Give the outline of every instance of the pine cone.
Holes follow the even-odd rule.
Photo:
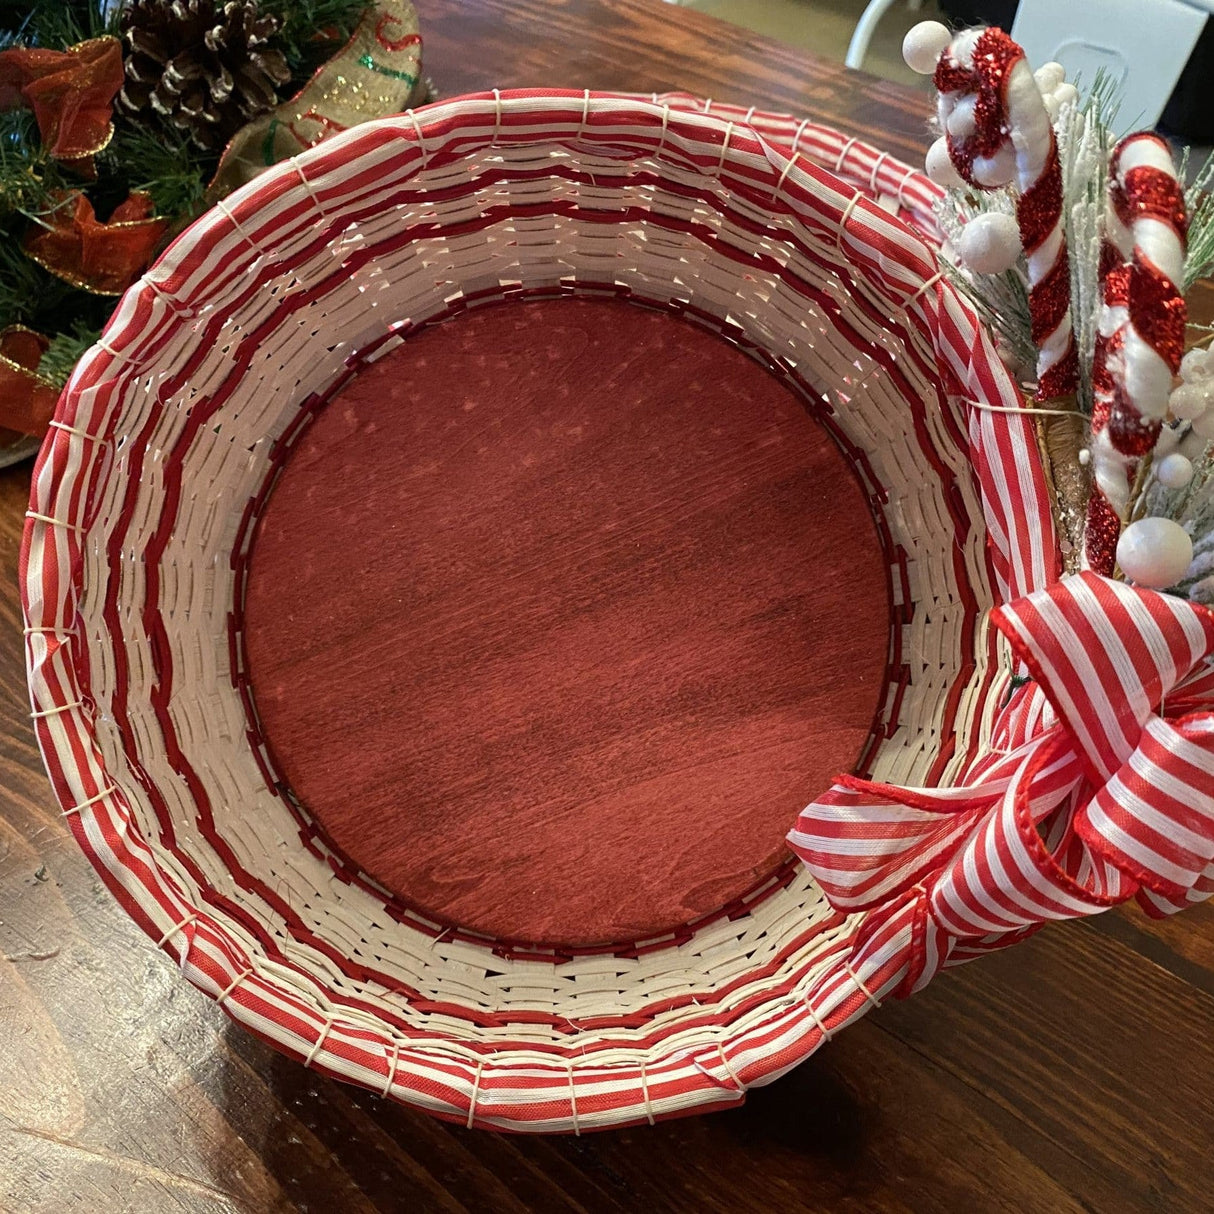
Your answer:
[[[204,150],[218,150],[248,121],[277,103],[276,87],[288,82],[291,75],[282,52],[271,45],[280,25],[277,18],[259,13],[257,0],[130,0],[122,11],[121,26],[128,52],[125,64],[125,83],[115,103],[119,110],[137,121],[150,110],[170,120]]]

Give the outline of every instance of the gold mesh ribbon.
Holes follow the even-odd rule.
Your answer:
[[[1035,418],[1037,438],[1058,533],[1064,568],[1067,573],[1079,571],[1082,557],[1086,503],[1089,492],[1089,474],[1079,461],[1079,451],[1084,446],[1086,435],[1086,418],[1078,411],[1075,399],[1071,397],[1042,402],[1041,408],[1076,410],[1063,415],[1042,413]]]
[[[360,122],[404,110],[416,102],[423,89],[421,82],[421,43],[416,12],[409,0],[378,0],[364,16],[347,45],[321,67],[297,95],[243,127],[227,145],[206,197],[212,203],[251,179],[268,167]]]

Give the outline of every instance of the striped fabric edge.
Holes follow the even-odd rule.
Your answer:
[[[901,788],[855,779],[843,780],[803,812],[789,839],[837,910],[870,912],[856,936],[853,965],[884,929],[901,932],[897,994],[919,991],[940,968],[1019,941],[1047,922],[1098,914],[1135,896],[1150,914],[1171,914],[1214,894],[1214,613],[1195,603],[1103,578],[1088,570],[1000,607],[992,615],[1033,679],[1005,707],[996,730],[997,747],[975,761],[953,789]]]

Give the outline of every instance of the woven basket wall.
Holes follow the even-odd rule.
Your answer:
[[[928,225],[935,186],[887,156],[825,128],[681,99],[522,91],[460,99],[357,128],[269,172],[197,221],[124,299],[101,342],[77,368],[37,465],[22,562],[35,727],[64,813],[111,891],[189,979],[247,1028],[313,1067],[470,1126],[576,1132],[737,1103],[748,1085],[771,1081],[883,996],[843,963],[856,920],[835,914],[804,871],[759,892],[748,906],[672,937],[571,956],[513,952],[410,914],[314,840],[302,845],[298,810],[273,786],[252,720],[235,624],[251,526],[294,439],[312,415],[360,369],[428,325],[501,300],[577,294],[621,298],[679,314],[753,355],[781,377],[836,439],[865,484],[886,554],[894,615],[882,712],[861,765],[902,785],[946,781],[982,743],[1009,676],[982,614],[995,602],[1046,583],[1054,542],[1034,438],[1024,417],[971,407],[1020,403],[985,333],[939,272]]]

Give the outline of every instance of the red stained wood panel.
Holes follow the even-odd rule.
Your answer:
[[[804,802],[855,762],[877,709],[890,626],[884,563],[863,494],[835,445],[779,380],[723,340],[675,318],[614,301],[557,300],[486,308],[423,332],[372,366],[323,410],[290,458],[256,531],[246,607],[246,645],[257,708],[281,772],[335,847],[421,912],[508,940],[585,945],[651,936],[718,909],[746,893],[785,862],[784,835]]]

